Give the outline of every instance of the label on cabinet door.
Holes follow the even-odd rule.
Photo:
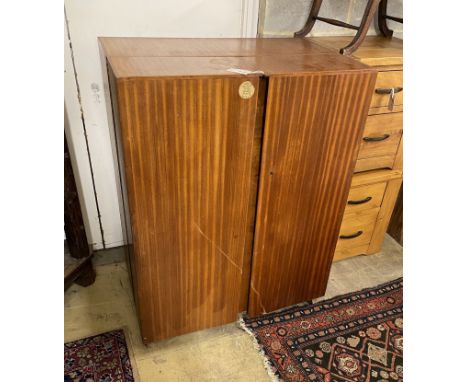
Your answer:
[[[253,84],[249,81],[245,81],[239,85],[239,94],[242,99],[248,99],[252,97],[255,91],[255,88]]]
[[[245,69],[235,68],[230,68],[226,70],[233,73],[235,73],[244,75],[257,74],[264,75],[264,72],[260,70],[255,70],[253,71]]]

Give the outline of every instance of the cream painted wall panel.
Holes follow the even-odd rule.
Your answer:
[[[177,0],[165,1],[143,0],[65,0],[65,10],[73,50],[68,53],[73,55],[89,147],[96,194],[100,212],[105,246],[111,247],[123,244],[121,224],[118,208],[117,180],[115,175],[111,144],[111,139],[106,108],[107,98],[106,80],[102,74],[97,37],[102,36],[177,37],[256,37],[258,11],[258,0]],[[90,240],[97,250],[103,247],[96,207],[93,203],[94,193],[90,176],[90,165],[83,140],[84,134],[77,94],[77,90],[72,81],[65,81],[65,97],[68,113],[70,134],[75,137],[80,137],[75,148],[77,166],[79,170],[88,218],[88,231],[91,236]]]
[[[64,26],[64,84],[66,92],[64,118],[65,116],[64,126],[70,153],[71,160],[76,183],[86,231],[87,238],[90,243],[97,243],[101,241],[101,235],[90,168],[87,153],[85,136],[83,126],[81,122],[81,115],[80,104],[78,100],[78,94],[71,53],[66,24]],[[70,124],[70,120],[74,120],[74,128],[72,129]]]

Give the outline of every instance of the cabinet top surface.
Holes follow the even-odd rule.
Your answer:
[[[361,62],[371,66],[388,66],[403,65],[403,42],[401,39],[393,38],[387,38],[380,36],[367,36],[359,47],[351,56],[353,58]],[[349,44],[353,37],[351,36],[334,36],[332,37],[316,37],[310,38],[310,41],[315,43],[323,47],[332,49],[337,51]]]
[[[253,39],[229,38],[225,39],[173,38],[130,38],[100,37],[99,40],[104,54],[117,78],[150,77],[211,76],[242,76],[228,69],[238,69],[252,71],[259,71],[267,75],[287,75],[323,72],[352,71],[366,71],[371,69],[354,59],[340,55],[330,47],[319,44],[309,39],[289,38]]]

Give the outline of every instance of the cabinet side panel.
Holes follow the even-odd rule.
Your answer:
[[[375,73],[371,72],[333,74],[270,78],[264,135],[251,283],[248,312],[252,316],[324,295],[354,167],[375,80]]]
[[[370,243],[367,254],[374,254],[380,251],[383,243],[388,226],[390,220],[396,203],[402,182],[402,178],[389,181],[387,187],[381,207],[377,219],[371,242]]]
[[[248,78],[257,90],[251,98],[244,99],[239,96],[239,87],[247,78],[212,78],[178,79],[148,78],[119,80],[119,96],[121,123],[136,272],[138,276],[138,292],[140,303],[140,318],[143,340],[149,342],[235,321],[240,307],[246,307],[246,297],[242,283],[249,282],[244,273],[250,271],[248,261],[252,247],[252,222],[251,199],[256,190],[252,185],[252,160],[259,157],[255,143],[256,108],[259,79],[255,77]]]
[[[124,163],[122,137],[119,115],[120,115],[119,109],[117,80],[110,66],[106,64],[111,104],[110,106],[109,120],[112,121],[111,129],[114,131],[109,135],[113,138],[112,147],[114,162],[115,175],[118,180],[118,193],[119,209],[122,227],[123,238],[125,246],[127,265],[130,277],[136,308],[139,311],[139,298],[137,292],[138,279],[135,270],[132,233],[131,230],[130,215],[129,211],[126,181],[124,170]]]

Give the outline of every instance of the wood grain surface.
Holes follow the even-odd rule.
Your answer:
[[[358,187],[376,186],[384,182],[386,186],[370,243],[353,247],[342,246],[336,250],[334,260],[341,259],[361,254],[372,254],[380,251],[394,206],[397,196],[401,197],[401,187],[403,164],[403,139],[402,135],[403,125],[403,91],[396,94],[393,109],[389,109],[389,96],[374,94],[369,111],[369,115],[364,136],[381,136],[385,134],[390,134],[387,140],[379,142],[362,142],[357,163],[352,181],[352,186],[350,194]],[[381,36],[368,36],[358,50],[351,57],[368,65],[374,66],[379,71],[375,88],[403,87],[403,41],[395,38],[385,38]],[[318,37],[311,40],[336,51],[350,41],[351,37]],[[398,237],[401,235],[402,211],[400,203],[394,212],[397,227],[388,228]]]
[[[368,116],[357,160],[372,157],[389,156],[396,156],[403,130],[403,113],[390,113],[386,114]],[[386,139],[379,141],[367,140],[372,138],[388,137]]]
[[[354,167],[376,76],[374,71],[359,72],[324,75],[309,75],[289,77],[270,76],[264,132],[252,271],[248,313],[253,316],[324,295]]]
[[[394,170],[376,170],[353,174],[351,186],[350,195],[357,189],[369,187],[379,187],[383,182],[386,184],[384,193],[375,225],[371,240],[365,249],[360,247],[359,251],[343,248],[339,251],[336,251],[334,260],[338,260],[344,258],[360,254],[373,254],[379,252],[386,233],[387,228],[402,182],[402,170],[394,167]],[[396,157],[401,159],[401,152],[399,152]]]
[[[386,192],[377,218],[376,223],[371,242],[370,243],[367,254],[374,254],[380,251],[387,229],[402,183],[402,178],[390,180],[387,185]]]
[[[353,53],[350,57],[368,65],[373,66],[385,67],[392,66],[403,66],[403,40],[396,38],[386,38],[382,36],[366,36],[365,40],[363,41],[358,50]],[[321,37],[314,37],[310,38],[311,41],[318,44],[331,49],[337,52],[343,47],[349,44],[353,38],[353,36],[323,36]]]
[[[333,261],[337,261],[352,257],[359,255],[366,255],[369,246],[369,242],[365,244],[360,246],[355,246],[349,247],[343,246],[338,250],[336,250],[334,256]]]
[[[231,57],[264,56],[280,56],[287,52],[295,54],[329,54],[333,52],[310,39],[276,38],[153,38],[131,37],[99,37],[100,42],[104,49],[107,57]]]
[[[336,251],[339,252],[345,248],[352,248],[364,245],[370,243],[373,233],[376,221],[380,208],[379,207],[369,209],[346,214],[342,222],[336,247]],[[359,236],[348,238],[342,238],[342,236],[348,237],[359,232],[363,232]]]
[[[389,110],[387,106],[381,107],[370,108],[369,111],[369,116],[372,115],[384,114],[388,113],[397,112],[402,112],[403,110],[403,105],[394,105],[394,106],[393,110]]]
[[[385,168],[390,169],[401,169],[400,162],[402,142],[403,126],[403,112],[389,112],[391,113],[370,115],[367,119],[355,169],[355,172],[359,172]],[[388,136],[385,140],[379,141],[366,141],[366,138],[384,137]]]
[[[235,321],[238,313],[246,308],[246,295],[251,253],[254,210],[251,206],[257,194],[256,180],[258,163],[259,138],[257,113],[259,86],[259,77],[251,76],[232,78],[160,79],[162,78],[117,80],[119,114],[128,200],[133,241],[134,282],[143,340],[149,342]],[[238,93],[240,84],[248,79],[255,88],[254,96],[243,100]]]
[[[150,77],[185,77],[214,76],[239,77],[238,73],[232,72],[231,69],[241,69],[255,72],[259,71],[265,75],[283,75],[304,74],[320,72],[327,72],[331,73],[342,70],[364,70],[366,67],[360,63],[344,56],[333,54],[294,54],[294,52],[285,52],[276,56],[221,57],[123,57],[117,56],[108,58],[117,78]]]
[[[386,181],[397,179],[402,177],[402,170],[391,170],[385,169],[383,170],[376,170],[355,174],[353,175],[351,185],[352,188],[364,185],[368,185],[383,182],[388,182]]]
[[[366,171],[377,169],[392,169],[395,159],[395,155],[384,155],[386,156],[370,157],[366,158],[358,159],[354,170],[356,173]]]
[[[356,70],[357,71],[366,70],[368,67],[353,59],[339,54],[308,39],[292,38],[257,39],[242,39],[238,38],[218,39],[139,38],[99,37],[100,46],[117,78],[150,77],[178,77],[217,76],[240,77],[229,69],[239,69],[253,71],[261,71],[265,75],[288,75],[310,73]]]
[[[392,88],[403,87],[403,71],[380,71],[377,77],[375,88],[380,89]],[[389,100],[390,96],[387,94],[377,94],[375,91],[370,106],[372,108],[385,107],[389,104]],[[394,106],[403,105],[403,95],[404,91],[400,91],[402,92],[395,93],[394,102]]]
[[[385,192],[386,186],[386,181],[378,183],[360,186],[351,188],[348,196],[347,203],[345,211],[345,215],[350,213],[354,213],[360,211],[377,207],[380,207]]]

